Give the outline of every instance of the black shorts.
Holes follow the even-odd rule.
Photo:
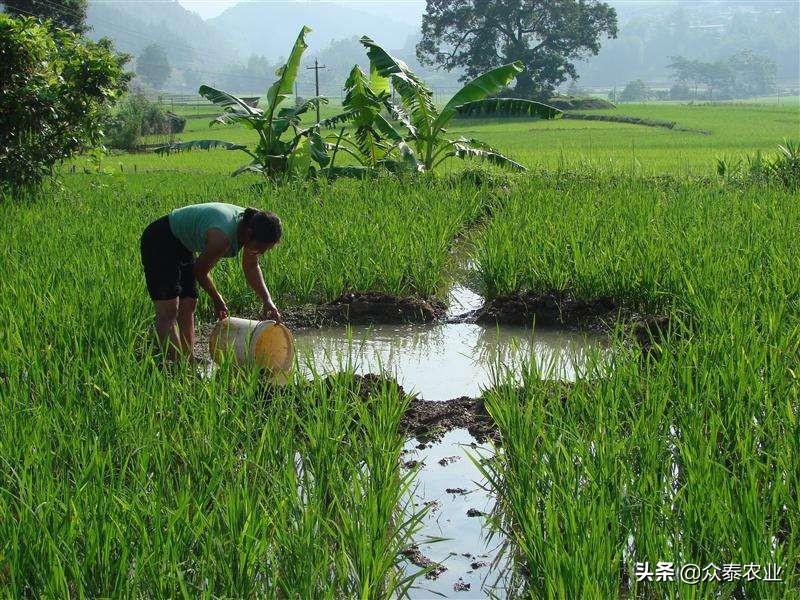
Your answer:
[[[149,295],[154,300],[166,300],[176,298],[197,298],[197,285],[193,269],[195,256],[173,234],[169,225],[168,217],[164,216],[146,227],[140,239],[141,258]]]

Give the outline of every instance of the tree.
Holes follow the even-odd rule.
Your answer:
[[[3,0],[6,10],[10,14],[18,16],[34,16],[44,19],[49,19],[59,26],[69,29],[74,32],[80,34],[86,32],[89,28],[85,25],[87,4],[87,0]]]
[[[620,94],[619,99],[624,102],[631,102],[647,100],[652,97],[652,92],[645,82],[640,79],[638,79],[628,83]]]
[[[777,70],[776,63],[766,56],[756,54],[749,50],[744,50],[728,58],[728,63],[734,79],[734,93],[740,97],[752,97],[771,93],[774,89]]]
[[[671,62],[668,66],[673,72],[675,78],[679,84],[694,84],[696,90],[698,85],[704,85],[708,98],[749,97],[770,93],[774,87],[777,68],[774,62],[767,57],[755,54],[749,50],[744,50],[724,60],[712,62],[704,62],[697,60],[690,60],[680,56],[671,57]]]
[[[138,58],[136,64],[136,71],[148,84],[157,89],[160,89],[169,77],[171,70],[166,54],[163,48],[157,44],[149,44],[142,52]]]
[[[466,81],[487,70],[516,61],[521,61],[527,69],[517,76],[514,95],[525,98],[547,98],[556,87],[570,78],[578,79],[574,61],[598,53],[602,35],[614,38],[617,34],[617,12],[607,4],[596,0],[509,0],[501,2],[487,2],[483,0],[427,0],[422,27],[423,38],[417,47],[417,58],[424,64],[437,65],[447,70],[464,67],[466,72],[459,80]]]
[[[40,25],[34,18],[15,18],[0,14],[0,109],[0,185],[15,188],[31,187],[39,183],[52,171],[55,164],[79,151],[100,143],[102,134],[101,127],[109,105],[122,95],[129,79],[123,68],[128,57],[117,54],[108,40],[92,42],[68,30],[52,27],[50,21]]]

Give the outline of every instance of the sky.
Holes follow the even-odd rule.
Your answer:
[[[202,18],[207,19],[214,17],[222,13],[226,9],[240,2],[256,2],[267,3],[271,0],[178,0],[179,3],[187,9],[198,13]],[[421,15],[424,10],[425,0],[349,0],[345,3],[352,5],[363,5],[363,8],[370,12],[386,10],[386,4],[400,4],[404,5],[404,12],[408,18],[416,17],[417,14]]]
[[[239,0],[179,0],[179,3],[188,10],[198,13],[202,18],[206,19],[211,18],[220,14],[227,8],[236,4]]]

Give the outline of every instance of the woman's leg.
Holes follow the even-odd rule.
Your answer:
[[[160,346],[164,352],[165,350],[168,358],[173,359],[177,358],[181,347],[181,343],[178,336],[177,326],[178,318],[179,300],[178,297],[166,300],[154,300],[156,315],[156,330]]]
[[[194,321],[194,314],[197,303],[197,298],[193,297],[181,297],[179,301],[177,312],[177,321],[179,332],[181,350],[186,357],[191,358],[193,354],[195,340]]]

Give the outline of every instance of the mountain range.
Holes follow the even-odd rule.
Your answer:
[[[354,56],[363,56],[357,40],[364,33],[403,59],[436,87],[450,90],[456,85],[457,75],[419,66],[413,51],[418,38],[424,3],[383,0],[317,0],[241,2],[213,18],[205,20],[176,1],[89,0],[87,19],[93,38],[110,37],[119,49],[137,57],[147,45],[155,43],[163,47],[174,72],[165,88],[194,93],[201,82],[241,92],[263,91],[273,79],[274,68],[287,55],[302,24],[312,27],[305,64],[316,58],[333,66],[319,77],[327,93],[338,92]],[[795,81],[800,77],[797,5],[773,0],[706,1],[675,1],[609,0],[619,14],[619,39],[603,41],[600,55],[577,64],[581,84],[595,86],[621,85],[635,78],[662,82],[671,76],[667,69],[671,54],[717,61],[746,48],[771,58],[777,64],[778,78]],[[309,95],[314,73],[304,71],[299,78],[301,95]]]
[[[364,10],[350,3],[338,3],[323,1],[308,1],[298,2],[272,1],[267,3],[243,2],[228,9],[218,16],[207,21],[209,25],[229,36],[242,55],[257,54],[276,59],[287,54],[302,25],[308,25],[314,33],[308,39],[317,48],[325,47],[333,41],[367,34],[387,48],[400,48],[418,28],[411,21],[395,19],[388,11],[383,14]]]

